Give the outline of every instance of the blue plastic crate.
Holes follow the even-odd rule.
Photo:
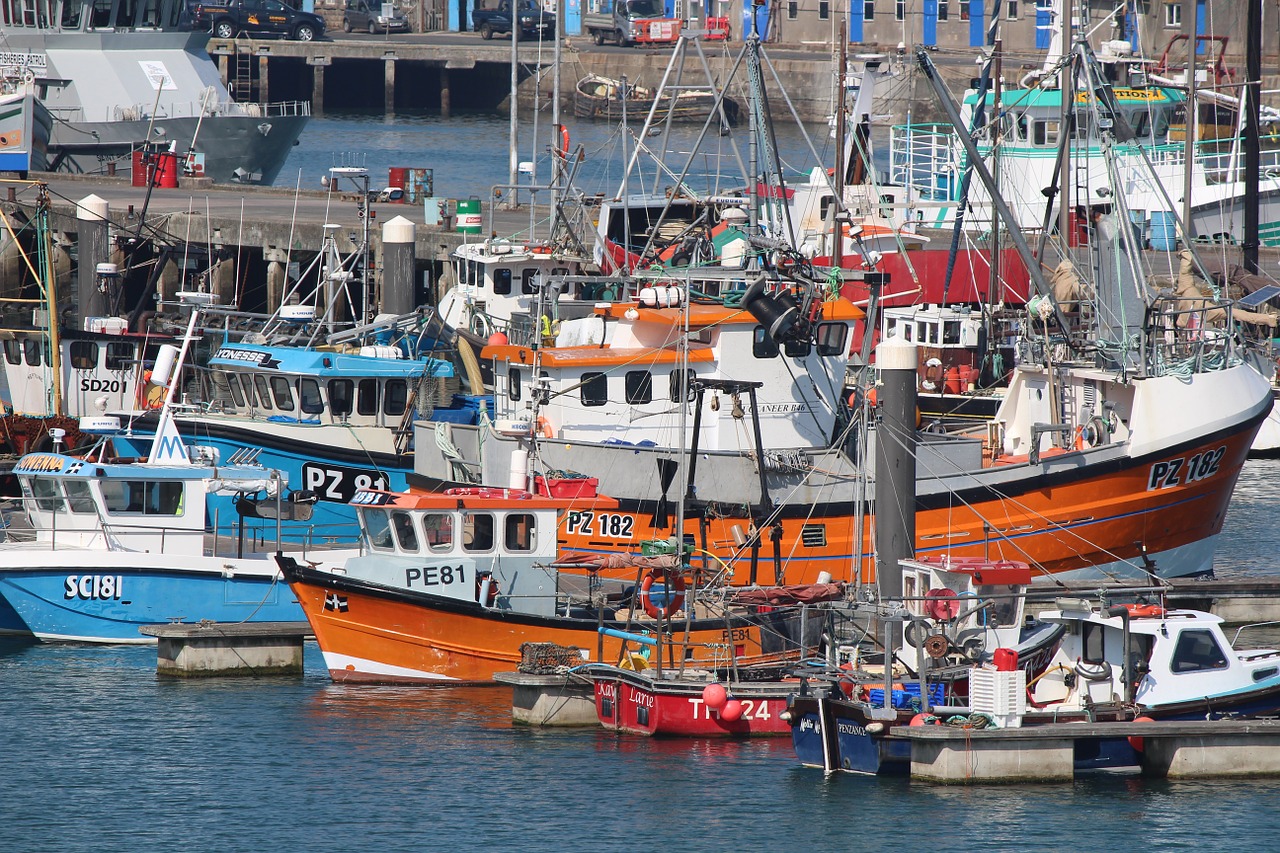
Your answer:
[[[909,709],[913,707],[920,707],[921,688],[919,682],[902,684],[903,689],[892,689],[892,707],[896,709]],[[932,684],[929,689],[930,695],[930,701],[932,705],[942,705],[946,694],[943,684]],[[873,688],[868,690],[868,702],[873,706],[882,707],[884,700],[884,690],[880,688]]]

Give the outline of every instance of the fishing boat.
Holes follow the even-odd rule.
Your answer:
[[[1202,719],[1271,715],[1280,710],[1280,651],[1268,649],[1235,649],[1222,632],[1222,619],[1204,612],[1139,602],[1099,607],[1084,599],[1058,599],[1057,608],[1040,613],[1040,619],[1066,628],[1060,645],[1044,671],[1034,678],[1008,678],[1016,693],[1005,687],[1004,708],[1025,707],[1025,712],[1011,716],[1005,724],[1028,726],[1050,722]],[[908,724],[920,711],[920,706],[889,710],[823,690],[799,692],[788,710],[798,757],[807,765],[865,773],[906,773],[910,762],[910,742],[890,735],[891,726]],[[1077,769],[1111,769],[1137,766],[1138,757],[1128,737],[1106,738],[1076,755]],[[969,709],[950,707],[936,712],[942,715],[967,714]]]
[[[218,68],[205,49],[208,32],[193,32],[184,0],[140,4],[78,0],[57,0],[38,10],[6,16],[0,27],[7,49],[0,61],[8,72],[30,80],[39,94],[39,102],[54,118],[48,137],[49,170],[100,174],[112,163],[130,169],[132,152],[156,143],[182,163],[182,173],[209,177],[220,183],[272,184],[311,115],[308,102],[258,104],[234,102]]]
[[[794,621],[720,604],[687,585],[675,544],[651,547],[649,555],[619,554],[610,559],[564,561],[555,538],[557,519],[572,502],[509,489],[461,488],[434,494],[362,490],[354,497],[364,538],[361,555],[339,560],[301,561],[282,554],[277,560],[311,625],[334,681],[421,684],[490,683],[494,673],[516,669],[526,643],[547,643],[581,649],[581,660],[621,661],[647,648],[654,668],[713,665],[733,653],[744,666],[780,659],[798,649]]]
[[[688,88],[681,90],[669,90],[662,96],[653,88],[631,84],[597,74],[589,74],[578,80],[574,90],[573,109],[575,117],[619,122],[624,116],[623,95],[625,86],[626,113],[633,120],[643,121],[652,108],[654,121],[693,122],[702,122],[715,110],[718,94],[713,89]],[[722,100],[725,120],[732,124],[737,124],[739,112],[737,102],[725,96]]]
[[[52,115],[35,94],[32,81],[15,80],[11,79],[0,81],[0,171],[13,172],[23,179],[32,171],[46,171],[48,163],[48,146],[53,124]]]
[[[450,333],[429,309],[376,314],[351,291],[352,282],[369,266],[358,250],[343,257],[337,251],[334,236],[337,226],[330,226],[316,264],[283,296],[281,306],[271,317],[251,316],[209,304],[202,308],[204,346],[209,355],[196,371],[199,403],[176,412],[175,420],[185,440],[214,448],[226,458],[242,448],[255,448],[264,467],[280,470],[289,481],[315,494],[314,538],[332,543],[357,541],[358,533],[350,500],[361,488],[403,489],[412,466],[412,421],[421,417],[476,419],[475,406],[439,404],[443,380],[453,375],[453,363],[445,356]],[[129,429],[112,440],[132,455],[146,454],[159,423],[156,413],[145,406],[121,413]],[[214,500],[224,512],[233,509],[231,498]],[[305,532],[297,528],[287,531],[291,537]]]
[[[311,497],[303,492],[284,493],[288,482],[276,471],[265,469],[244,451],[223,463],[213,448],[184,446],[167,408],[163,411],[160,436],[146,460],[116,458],[106,437],[120,430],[118,418],[100,417],[82,424],[82,432],[102,434],[104,440],[81,455],[71,456],[56,445],[51,452],[22,455],[13,468],[23,495],[19,519],[10,519],[1,550],[0,593],[31,634],[40,640],[112,643],[154,643],[138,633],[142,626],[180,622],[298,621],[303,614],[283,583],[269,554],[281,548],[283,525],[308,520]],[[278,533],[269,542],[246,536],[237,516],[271,517]],[[220,492],[236,496],[239,513],[218,516],[209,499]]]

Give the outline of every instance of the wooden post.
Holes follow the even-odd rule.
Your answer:
[[[270,101],[268,89],[268,62],[269,58],[266,54],[258,56],[259,72],[259,83],[258,102],[264,104]]]
[[[451,92],[450,87],[451,81],[450,72],[447,67],[441,67],[440,74],[440,113],[442,118],[449,118],[451,113]]]

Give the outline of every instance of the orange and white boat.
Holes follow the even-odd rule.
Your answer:
[[[509,344],[482,350],[496,377],[497,419],[490,426],[418,424],[413,486],[429,489],[470,484],[525,485],[532,476],[570,472],[597,480],[608,507],[585,495],[567,506],[558,532],[566,549],[591,552],[633,549],[642,540],[669,535],[664,507],[686,499],[685,536],[717,559],[743,567],[753,561],[759,583],[807,583],[825,571],[839,580],[870,580],[874,512],[873,427],[860,448],[854,439],[857,421],[874,413],[856,396],[851,407],[843,384],[858,308],[839,298],[816,303],[798,338],[752,299],[685,303],[667,293],[669,299],[600,305],[596,317],[613,329],[607,343],[540,349]],[[916,553],[1020,560],[1042,573],[1081,572],[1094,577],[1143,576],[1151,568],[1163,577],[1207,573],[1236,479],[1255,433],[1271,406],[1269,386],[1242,359],[1234,341],[1187,317],[1210,310],[1207,304],[1188,309],[1166,301],[1151,307],[1156,322],[1134,337],[1141,342],[1118,368],[1089,352],[1071,359],[1020,359],[994,418],[976,431],[917,436]]]
[[[557,516],[569,502],[513,490],[476,488],[432,495],[363,491],[355,496],[363,537],[363,554],[331,563],[276,557],[316,636],[332,679],[342,682],[451,684],[489,682],[495,672],[514,670],[521,661],[524,643],[545,643],[581,649],[593,660],[628,661],[640,654],[655,668],[678,665],[725,666],[732,658],[742,665],[798,657],[805,636],[821,629],[817,619],[805,621],[801,609],[730,607],[700,595],[692,578],[688,589],[676,555],[620,555],[621,559],[559,562],[555,532]],[[828,597],[841,597],[842,587],[832,583],[824,591]]]

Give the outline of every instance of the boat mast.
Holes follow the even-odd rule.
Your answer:
[[[1255,275],[1258,271],[1259,231],[1260,227],[1259,188],[1261,170],[1259,128],[1260,122],[1261,62],[1262,0],[1248,0],[1247,21],[1246,78],[1243,94],[1245,101],[1245,174],[1243,264],[1247,271]]]
[[[1196,0],[1184,0],[1181,13],[1188,43],[1187,64],[1185,73],[1186,91],[1184,155],[1185,167],[1183,171],[1183,242],[1188,245],[1194,236],[1194,228],[1192,220],[1192,175],[1198,130],[1198,107],[1196,101],[1195,61],[1197,45],[1196,20]]]

